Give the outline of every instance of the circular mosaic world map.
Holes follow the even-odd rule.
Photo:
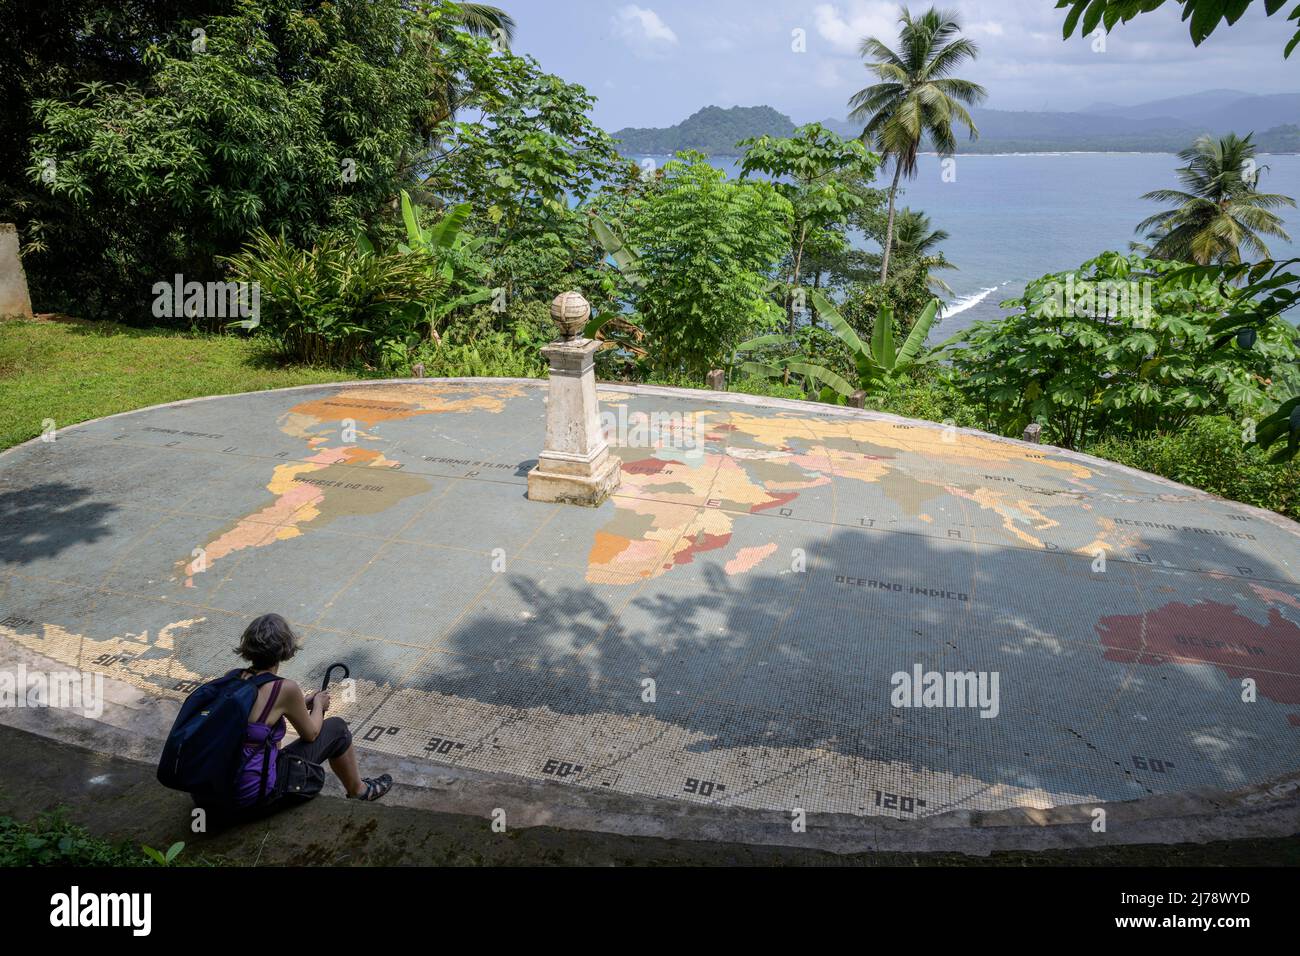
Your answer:
[[[597,510],[527,501],[526,477],[541,447],[547,387],[539,381],[428,381],[316,387],[202,400],[144,410],[60,431],[0,455],[0,639],[172,699],[239,664],[231,651],[248,619],[271,610],[287,616],[304,643],[284,672],[314,685],[334,660],[348,662],[356,682],[334,700],[374,762],[387,753],[581,787],[736,806],[918,818],[947,811],[1124,800],[1203,787],[1231,790],[1300,768],[1300,537],[1290,521],[1083,456],[926,423],[811,405],[667,389],[601,388],[601,410],[623,469],[620,490]]]

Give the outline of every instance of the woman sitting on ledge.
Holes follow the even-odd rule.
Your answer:
[[[325,716],[331,698],[325,689],[306,696],[296,681],[280,677],[260,687],[248,719],[241,769],[236,784],[236,805],[245,808],[272,802],[284,796],[310,797],[319,792],[324,779],[323,763],[327,761],[351,798],[374,801],[386,794],[393,784],[389,773],[370,779],[360,777],[352,736],[343,718]],[[298,643],[287,621],[278,614],[266,614],[252,621],[244,631],[237,652],[251,664],[239,677],[246,680],[264,674],[275,674],[281,664],[294,656]],[[281,750],[280,743],[286,732],[286,719],[297,731],[298,739]]]

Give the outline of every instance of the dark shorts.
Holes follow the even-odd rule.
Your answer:
[[[352,736],[345,721],[338,717],[325,718],[316,740],[309,742],[299,739],[281,749],[278,754],[275,790],[275,800],[285,797],[308,799],[319,793],[325,782],[324,763],[345,753],[352,744]]]
[[[342,755],[352,745],[352,736],[346,722],[341,717],[327,717],[323,722],[320,732],[314,741],[308,742],[298,739],[283,748],[280,753],[281,761],[287,753],[318,764],[323,764],[329,760]]]
[[[224,815],[228,813],[233,821],[256,819],[267,813],[274,812],[317,795],[323,787],[326,776],[325,763],[345,753],[352,744],[352,736],[345,720],[339,717],[328,717],[322,723],[321,730],[316,739],[310,742],[298,739],[278,750],[276,761],[276,779],[271,791],[263,801],[249,806],[219,806],[213,811]],[[200,799],[196,797],[196,803],[202,807]]]

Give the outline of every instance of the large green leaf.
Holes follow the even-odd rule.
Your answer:
[[[819,315],[826,319],[831,328],[832,333],[845,343],[855,355],[865,354],[867,350],[854,330],[838,311],[820,291],[812,290],[810,296]]]
[[[735,347],[735,351],[740,352],[751,351],[770,346],[787,345],[794,341],[788,334],[768,334],[751,339],[741,343]]]
[[[604,250],[615,262],[627,279],[635,285],[641,285],[643,281],[639,274],[640,261],[638,256],[614,231],[601,217],[593,214],[591,218],[591,225],[594,234]]]
[[[892,371],[896,363],[896,357],[893,334],[893,310],[887,304],[881,304],[873,328],[871,353],[875,363],[886,371]]]
[[[784,376],[785,370],[782,366],[751,361],[746,361],[737,368],[744,374],[750,376],[762,378],[779,378]]]
[[[583,330],[583,338],[594,339],[603,327],[611,321],[619,317],[619,313],[615,312],[609,312],[593,316],[588,322]]]
[[[407,234],[407,244],[413,248],[425,249],[424,235],[419,223],[415,209],[406,190],[401,190],[401,211]]]
[[[938,299],[932,299],[919,315],[898,356],[899,361],[906,364],[911,364],[920,352],[929,334],[940,304]]]
[[[819,365],[803,361],[791,361],[784,366],[796,374],[800,374],[835,389],[838,393],[847,397],[856,391],[855,387],[836,373]]]
[[[427,236],[430,251],[450,249],[455,243],[470,215],[472,207],[468,202],[456,206],[449,210],[440,221],[428,231]]]

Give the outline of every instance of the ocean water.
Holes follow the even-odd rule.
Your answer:
[[[1106,250],[1128,251],[1128,242],[1142,238],[1133,230],[1137,223],[1162,207],[1140,198],[1151,189],[1177,187],[1176,170],[1180,162],[1176,155],[1148,153],[1037,153],[956,156],[951,181],[945,181],[939,156],[922,155],[916,178],[903,181],[898,205],[925,210],[934,226],[951,234],[941,250],[957,268],[938,273],[954,289],[932,338],[946,338],[977,320],[998,318],[1003,312],[998,303],[1019,296],[1028,282],[1045,274],[1072,268]],[[1300,198],[1300,155],[1261,155],[1260,190]],[[1279,209],[1293,241],[1265,239],[1274,258],[1300,257],[1300,209]],[[738,176],[738,162],[720,157],[714,165]],[[876,244],[860,237],[858,241],[874,248]],[[652,157],[661,165],[665,157]]]

